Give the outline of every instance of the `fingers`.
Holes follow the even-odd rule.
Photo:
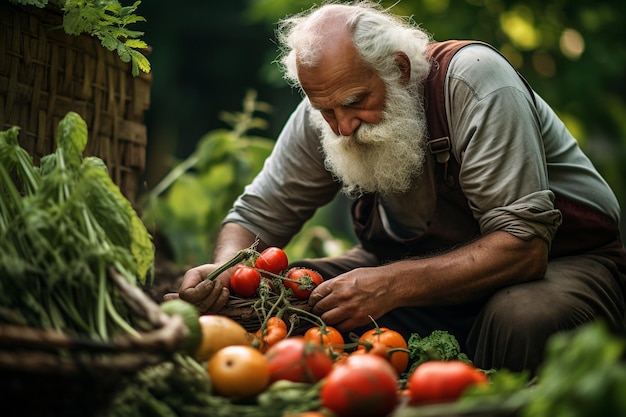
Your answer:
[[[325,281],[313,290],[309,298],[309,303],[312,313],[320,317],[325,323],[334,327],[343,332],[351,331],[355,328],[370,323],[369,314],[373,314],[370,310],[374,306],[369,302],[365,302],[353,291],[345,292],[345,286],[337,285],[340,281],[335,278],[335,281],[331,280]]]
[[[162,300],[165,301],[171,300],[178,299],[180,298],[178,293],[166,293],[165,295],[164,293]]]
[[[361,312],[338,307],[339,308],[334,308],[325,312],[320,315],[321,319],[328,325],[332,326],[343,333],[348,332],[371,323],[371,321],[368,315]]]
[[[315,309],[319,302],[326,297],[332,292],[332,285],[331,281],[324,281],[313,290],[310,295],[308,300],[308,304]]]
[[[332,285],[330,281],[325,281],[313,290],[309,297],[308,302],[312,308],[311,311],[322,318],[327,324],[334,324],[340,321],[344,318],[338,317],[340,313],[338,306],[333,305],[332,289]]]
[[[193,268],[187,271],[184,275],[181,284],[179,292],[195,287],[199,284],[204,281],[204,277],[214,269],[213,265],[208,264]]]
[[[210,312],[218,312],[226,304],[222,302],[225,295],[226,301],[228,298],[229,291],[225,288],[220,280],[205,280],[196,286],[195,290],[202,294],[203,297],[198,304],[199,311]]]
[[[229,297],[229,290],[224,286],[220,280],[205,280],[193,287],[179,291],[180,298],[195,305],[201,312],[217,312],[225,306]]]
[[[186,272],[181,283],[178,295],[179,298],[196,306],[203,313],[211,312],[215,313],[222,309],[228,301],[230,292],[221,279],[205,280],[206,276],[215,269],[215,265],[210,264],[206,264],[191,269]],[[176,298],[175,294],[167,294],[163,297]]]
[[[230,292],[227,288],[223,287],[217,299],[213,305],[210,311],[213,312],[217,312],[223,309],[226,305],[229,299]]]

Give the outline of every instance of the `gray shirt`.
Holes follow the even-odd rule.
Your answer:
[[[445,84],[445,97],[449,129],[453,145],[452,155],[460,164],[460,184],[483,235],[500,229],[524,240],[538,235],[550,243],[558,227],[561,213],[552,205],[555,193],[599,210],[618,222],[620,210],[616,197],[551,108],[535,93],[535,101],[515,70],[496,52],[485,46],[473,45],[462,49],[451,61]],[[341,188],[324,166],[320,139],[309,121],[310,105],[305,98],[289,118],[262,170],[234,204],[224,221],[239,223],[270,245],[284,246],[318,208],[331,202]],[[435,210],[434,159],[427,157],[427,163],[416,187],[403,194],[388,195],[381,199],[383,222],[390,235],[403,239],[419,236],[425,229]]]

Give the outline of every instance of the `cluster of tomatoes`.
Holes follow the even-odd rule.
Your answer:
[[[306,300],[313,289],[324,280],[318,272],[308,268],[292,268],[288,270],[288,257],[282,249],[277,247],[269,247],[260,253],[252,265],[240,264],[234,270],[230,280],[230,287],[234,294],[242,298],[251,298],[257,295],[261,285],[267,285],[271,291],[275,291],[275,283],[278,279],[287,289],[291,290],[297,300]]]
[[[407,378],[406,389],[400,390],[399,377],[406,372],[409,362],[409,352],[406,340],[399,332],[385,327],[376,327],[360,335],[353,335],[348,342],[337,329],[327,325],[318,317],[311,315],[310,322],[317,323],[300,335],[291,336],[287,324],[279,314],[268,317],[256,332],[250,334],[240,323],[219,314],[197,316],[192,325],[199,325],[198,340],[195,357],[204,364],[210,377],[214,393],[228,398],[251,398],[262,393],[278,381],[290,381],[294,383],[319,384],[319,398],[322,408],[330,411],[333,416],[385,416],[391,413],[405,395],[410,404],[417,405],[456,400],[468,386],[487,382],[487,375],[470,365],[459,361],[441,362],[437,361],[427,362],[417,367]],[[231,280],[231,288],[239,297],[254,297],[265,279],[270,284],[285,285],[300,301],[308,298],[313,288],[323,280],[316,271],[303,268],[288,269],[287,255],[280,248],[270,247],[262,252],[250,262],[237,265]]]
[[[461,361],[440,362],[436,361],[426,362],[415,369],[409,376],[405,390],[400,390],[399,377],[407,369],[409,358],[406,341],[400,333],[385,327],[377,327],[364,333],[356,340],[346,343],[341,333],[333,327],[323,325],[310,327],[303,335],[289,336],[286,323],[280,318],[275,316],[268,319],[265,327],[250,335],[241,325],[230,319],[217,315],[200,316],[203,338],[198,357],[205,362],[215,393],[222,396],[234,398],[246,398],[258,395],[276,382],[285,380],[297,383],[320,384],[319,397],[322,408],[331,411],[336,417],[353,416],[387,416],[399,405],[402,396],[406,396],[410,404],[417,405],[456,400],[468,386],[487,382],[486,374]]]
[[[402,336],[391,330],[383,328],[364,333],[356,343],[346,344],[339,330],[324,325],[311,327],[303,335],[289,336],[287,325],[281,318],[274,316],[267,320],[265,328],[250,335],[236,322],[226,317],[217,315],[200,316],[203,336],[198,358],[205,362],[215,393],[226,397],[245,398],[260,394],[275,382],[283,380],[312,384],[322,382],[319,393],[322,406],[338,416],[366,415],[385,416],[396,406],[399,397],[398,386],[399,373],[408,365],[408,355],[405,350],[387,354],[391,350],[407,345]],[[343,349],[350,345],[357,345],[350,354]]]

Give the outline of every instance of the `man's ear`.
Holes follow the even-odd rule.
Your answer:
[[[394,53],[395,60],[398,67],[401,73],[401,82],[405,85],[409,83],[411,76],[411,63],[409,57],[403,51],[399,51]]]

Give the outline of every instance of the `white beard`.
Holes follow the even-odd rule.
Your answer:
[[[351,136],[341,136],[335,134],[319,112],[313,111],[312,116],[313,123],[321,132],[321,142],[325,157],[326,168],[343,184],[343,192],[350,197],[356,197],[364,193],[378,192],[382,194],[399,193],[405,192],[415,185],[423,169],[426,152],[426,142],[428,135],[426,120],[421,100],[417,94],[412,94],[409,89],[398,85],[387,85],[387,98],[382,121],[376,124],[362,124]]]

